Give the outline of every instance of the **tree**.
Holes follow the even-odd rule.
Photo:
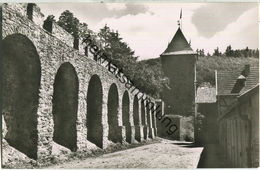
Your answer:
[[[126,71],[128,71],[131,64],[135,64],[137,60],[137,57],[134,56],[134,51],[129,47],[127,43],[123,42],[122,38],[121,38],[119,33],[116,31],[111,30],[106,24],[103,28],[101,28],[98,34],[100,41],[105,53],[109,55],[108,56],[112,61],[115,64],[119,67]]]
[[[198,55],[198,56],[203,57],[205,57],[205,54],[204,49],[197,49],[196,52]]]
[[[201,49],[200,51],[200,55],[201,57],[205,57],[204,49]]]
[[[196,52],[199,56],[199,49],[196,49]]]
[[[218,46],[215,50],[214,48],[214,52],[213,55],[217,56],[221,56],[221,51],[220,53]]]
[[[250,57],[250,51],[248,47],[246,47],[244,51],[243,49],[244,53],[244,57]]]
[[[78,19],[75,17],[74,17],[73,13],[68,10],[64,10],[66,11],[62,12],[57,23],[60,26],[64,29],[69,33],[73,35],[74,39],[74,43],[73,45],[75,49],[78,49],[79,47],[79,39],[85,37],[89,32],[88,25],[85,23],[80,23]]]
[[[74,38],[78,38],[79,36],[79,20],[75,17],[74,17],[73,13],[72,13],[68,10],[64,10],[66,11],[62,12],[57,23],[60,26],[66,30],[66,31],[74,36]]]
[[[233,52],[232,48],[230,44],[229,46],[227,46],[225,53],[225,55],[229,57],[234,55],[234,50]]]
[[[88,26],[86,23],[79,23],[78,32],[79,37],[83,38],[84,37],[90,33],[90,29],[89,31]]]

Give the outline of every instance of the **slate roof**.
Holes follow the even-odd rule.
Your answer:
[[[173,38],[166,49],[161,55],[172,55],[189,54],[196,54],[192,49],[187,41],[180,28],[179,27]]]
[[[196,103],[215,103],[216,101],[216,88],[214,87],[199,87],[197,90],[196,100],[195,98]]]
[[[241,71],[236,72],[232,71],[217,71],[217,94],[220,95],[224,95],[231,94],[231,92],[237,81],[237,78],[240,76],[244,69],[242,67]],[[257,65],[255,66],[251,66],[249,75],[246,77],[245,86],[240,90],[239,94],[240,94],[254,87],[255,87],[255,85],[259,84],[259,66]]]

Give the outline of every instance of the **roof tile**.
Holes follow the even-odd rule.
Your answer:
[[[217,91],[218,95],[223,94],[231,94],[231,92],[236,83],[237,79],[241,74],[243,70],[242,68],[240,72],[228,71],[218,71],[217,74]],[[257,65],[255,66],[251,66],[249,75],[246,77],[246,81],[245,86],[239,93],[240,94],[252,88],[256,85],[259,84],[259,66]]]

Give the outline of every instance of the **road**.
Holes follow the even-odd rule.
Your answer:
[[[192,143],[186,142],[174,141],[163,139],[161,142],[142,146],[130,149],[107,154],[94,158],[87,158],[84,160],[75,160],[70,162],[66,162],[62,164],[49,167],[47,168],[196,168],[198,164],[200,157],[201,152],[202,154],[203,147],[193,147]]]

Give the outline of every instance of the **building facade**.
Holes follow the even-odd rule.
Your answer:
[[[253,167],[259,167],[259,70],[258,66],[252,67],[246,65],[244,69],[240,72],[223,72],[219,71],[216,75],[217,89],[218,122],[219,126],[219,143],[224,152],[232,167],[242,168]]]

